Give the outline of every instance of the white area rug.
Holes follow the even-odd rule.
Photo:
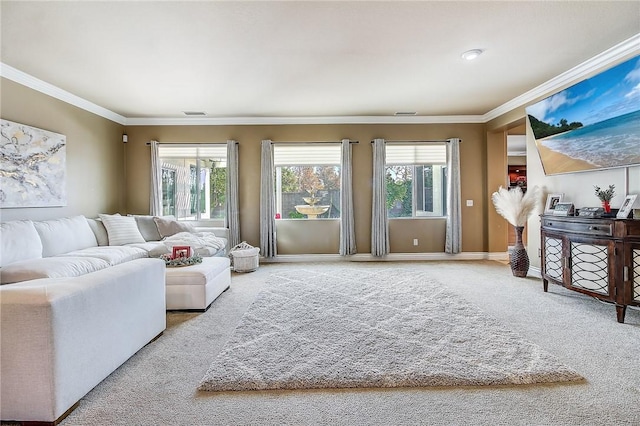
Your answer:
[[[208,391],[377,387],[408,387],[523,384],[577,381],[584,380],[580,375],[534,344],[526,341],[422,272],[390,266],[373,269],[337,268],[333,271],[298,270],[281,272],[272,276],[265,290],[261,292],[245,314],[230,339],[215,359],[200,384],[199,389]]]

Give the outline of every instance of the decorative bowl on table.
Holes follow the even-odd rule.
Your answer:
[[[167,267],[178,267],[191,266],[197,264],[202,263],[202,257],[196,254],[192,256],[188,257],[173,257],[169,254],[165,254],[159,257],[164,260]]]

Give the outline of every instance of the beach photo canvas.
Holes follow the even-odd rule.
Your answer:
[[[585,171],[599,169],[631,166],[640,164],[640,54],[608,70],[568,88],[526,108],[529,122],[535,138],[537,149],[546,175]]]

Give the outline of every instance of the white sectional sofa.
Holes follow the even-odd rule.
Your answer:
[[[117,226],[103,228],[101,221],[76,216],[39,222],[15,221],[0,224],[0,295],[0,419],[27,422],[56,422],[65,416],[85,394],[145,345],[162,333],[166,326],[166,310],[165,261],[152,257],[169,250],[163,243],[150,241],[126,242],[133,222],[140,232],[134,237],[138,240],[145,222],[149,226],[149,217],[116,219]],[[105,216],[103,224],[108,225],[111,218]]]

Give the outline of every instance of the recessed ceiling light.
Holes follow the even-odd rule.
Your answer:
[[[461,57],[466,60],[470,61],[475,59],[483,53],[483,50],[479,49],[472,49],[462,53]]]
[[[205,112],[197,111],[183,111],[183,113],[187,116],[206,116],[206,114]]]

